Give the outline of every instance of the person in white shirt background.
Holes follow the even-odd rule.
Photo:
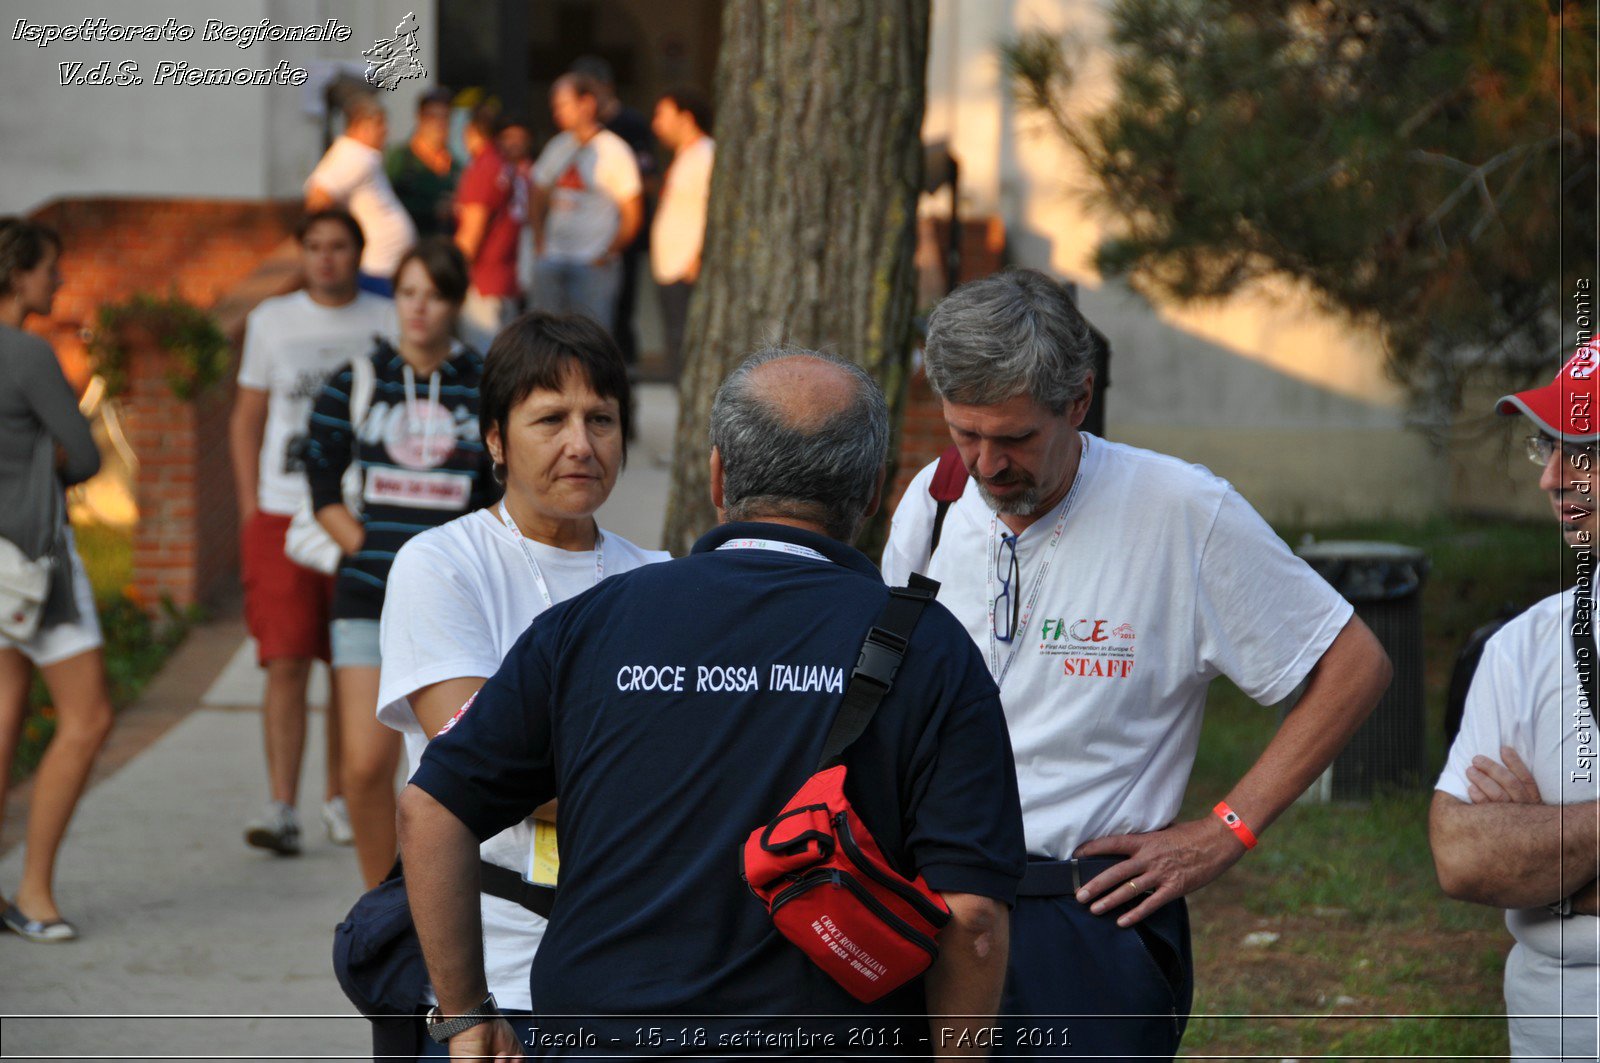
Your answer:
[[[1595,776],[1595,727],[1594,554],[1599,525],[1594,486],[1600,411],[1600,347],[1591,344],[1579,350],[1548,385],[1504,397],[1496,405],[1500,415],[1524,414],[1538,431],[1525,441],[1574,560],[1575,586],[1544,599],[1508,623],[1487,642],[1468,693],[1462,723],[1436,787],[1430,812],[1430,839],[1441,887],[1452,898],[1502,908],[1515,943],[1505,963],[1504,984],[1511,1054],[1516,1058],[1595,1060],[1600,1044],[1594,1014],[1600,983],[1600,797]]]
[[[699,276],[715,148],[710,132],[712,119],[709,104],[691,90],[676,89],[662,95],[657,102],[651,126],[656,136],[674,155],[666,173],[651,231],[650,252],[652,272],[658,286],[667,353],[672,377],[676,382],[682,371],[682,346],[690,295]]]
[[[247,624],[257,644],[258,663],[267,671],[263,718],[270,806],[246,831],[247,843],[284,855],[298,854],[302,844],[295,806],[307,725],[307,684],[313,660],[329,660],[328,630],[333,579],[296,564],[284,555],[285,540],[293,515],[309,498],[303,455],[312,403],[329,375],[371,348],[375,336],[395,336],[394,302],[357,289],[356,276],[364,235],[351,214],[335,207],[305,216],[297,229],[305,288],[263,301],[247,318],[235,403],[230,418],[230,442],[241,529],[241,559]],[[340,731],[336,703],[324,714],[328,754],[323,815],[331,841],[348,845],[352,837],[339,780]]]
[[[1332,761],[1373,708],[1389,681],[1390,665],[1378,641],[1334,589],[1297,558],[1231,486],[1202,467],[1079,432],[1092,395],[1092,340],[1088,324],[1060,285],[1037,271],[1014,270],[965,284],[929,316],[926,371],[969,477],[964,494],[948,508],[936,551],[930,464],[911,482],[895,512],[882,570],[892,586],[919,570],[942,583],[940,597],[987,656],[1010,727],[1030,861],[1013,915],[1011,962],[1002,1010],[1015,1017],[1069,1015],[1074,1055],[1167,1057],[1176,1053],[1192,999],[1193,967],[1184,897],[1221,875]],[[1175,823],[1195,757],[1207,689],[1222,674],[1263,705],[1283,700],[1304,680],[1306,689],[1258,760],[1206,818]],[[1008,1050],[1028,1055],[1029,1046],[1008,1035]]]
[[[560,132],[544,147],[531,170],[530,217],[536,255],[532,307],[551,312],[585,312],[611,332],[622,275],[621,254],[637,234],[643,218],[642,184],[634,154],[625,141],[599,123],[596,87],[586,75],[567,73],[555,80],[550,95],[551,113]]]
[[[376,97],[368,92],[353,93],[344,103],[345,130],[330,147],[305,181],[305,208],[309,214],[333,206],[345,207],[356,218],[365,236],[358,281],[361,289],[383,296],[393,296],[393,276],[403,255],[417,242],[416,228],[387,178],[383,155],[388,129],[386,112]]]
[[[404,736],[408,762],[414,769],[428,741],[448,726],[539,613],[615,574],[669,558],[665,551],[646,550],[598,526],[593,515],[609,497],[625,458],[630,385],[621,354],[607,332],[587,316],[533,312],[516,319],[498,336],[489,351],[480,388],[480,426],[497,478],[506,488],[501,502],[422,533],[402,546],[391,569],[381,624],[382,663],[377,718]],[[529,969],[546,921],[512,901],[486,893],[481,900],[489,988],[504,1012],[529,1015]],[[536,834],[546,850],[553,848],[553,803],[538,812],[544,823],[527,820],[481,844],[481,859],[541,882],[545,875],[531,864]],[[429,1046],[429,1054],[448,1055],[443,1046]]]

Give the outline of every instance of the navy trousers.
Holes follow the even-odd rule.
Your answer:
[[[1169,1058],[1176,1054],[1193,1002],[1193,967],[1187,909],[1182,899],[1167,905],[1132,928],[1120,928],[1114,920],[1131,905],[1096,916],[1068,892],[1055,896],[1019,896],[1012,917],[1009,970],[1001,1006],[1005,1045],[994,1050],[995,1057],[1025,1058],[1118,1059],[1130,1056]]]

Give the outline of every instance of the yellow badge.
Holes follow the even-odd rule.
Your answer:
[[[559,860],[556,827],[553,823],[540,819],[536,819],[532,851],[531,880],[534,884],[552,887],[556,886],[559,869]]]

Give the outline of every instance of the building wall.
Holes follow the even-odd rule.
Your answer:
[[[1463,469],[1469,455],[1438,447],[1408,426],[1403,392],[1384,374],[1381,341],[1375,333],[1319,310],[1306,293],[1287,285],[1264,285],[1217,305],[1187,308],[1154,307],[1118,280],[1100,277],[1093,264],[1094,251],[1108,224],[1084,203],[1089,182],[1078,159],[1041,120],[1019,114],[1001,70],[997,45],[1031,28],[1074,37],[1081,44],[1079,78],[1071,106],[1080,114],[1103,106],[1112,90],[1103,8],[1097,0],[936,0],[925,138],[948,140],[962,167],[963,209],[969,216],[997,213],[1006,224],[1010,261],[1078,282],[1083,310],[1110,339],[1113,355],[1107,410],[1107,435],[1205,464],[1234,482],[1270,519],[1319,522],[1360,517],[1420,517],[1454,506],[1532,515],[1542,511],[1536,486],[1497,460],[1487,479]],[[1509,429],[1490,426],[1491,451]]]
[[[0,213],[24,213],[54,198],[101,195],[263,200],[299,196],[304,178],[321,154],[323,131],[316,91],[296,86],[158,86],[153,82],[160,61],[186,62],[198,67],[273,68],[281,59],[318,80],[337,60],[362,66],[361,50],[390,35],[407,12],[416,11],[425,67],[433,63],[433,4],[402,0],[238,0],[223,6],[194,0],[143,0],[138,5],[92,0],[65,5],[47,0],[15,0],[5,5],[0,120]],[[197,29],[190,42],[55,42],[43,47],[12,39],[19,19],[32,24],[77,24],[98,16],[116,23],[163,24],[168,18]],[[270,22],[297,26],[335,18],[353,30],[348,42],[260,42],[244,50],[227,41],[202,41],[208,18],[235,24]],[[104,61],[137,63],[142,86],[62,85],[60,64],[82,62],[87,70]],[[415,99],[426,83],[412,79],[385,96],[396,138],[405,134]]]

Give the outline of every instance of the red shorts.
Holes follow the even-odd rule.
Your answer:
[[[241,533],[241,561],[247,627],[258,644],[258,662],[263,665],[274,659],[290,658],[330,660],[329,627],[334,578],[291,562],[284,552],[285,538],[292,518],[258,511]]]

